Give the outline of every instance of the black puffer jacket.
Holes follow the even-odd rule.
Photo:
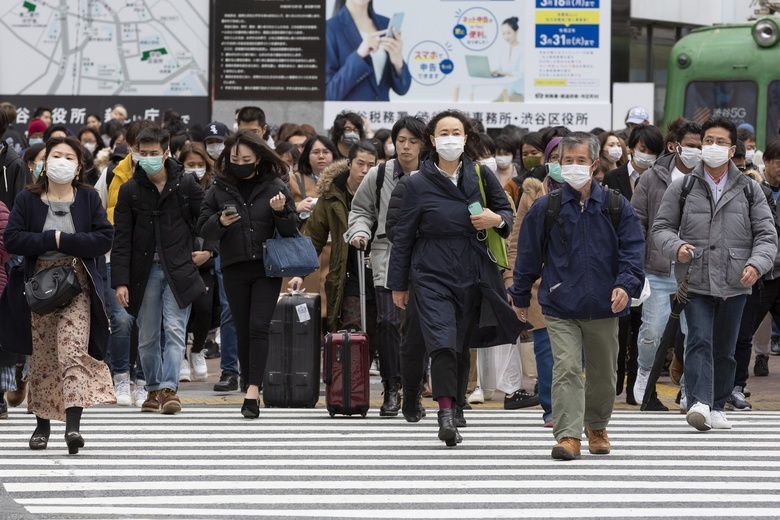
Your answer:
[[[208,242],[219,240],[220,261],[222,268],[244,261],[262,261],[263,257],[262,247],[264,242],[274,236],[274,229],[278,229],[281,236],[290,237],[297,235],[297,216],[292,196],[286,184],[279,178],[242,182],[255,182],[255,186],[248,200],[244,200],[236,185],[222,178],[217,178],[206,194],[197,225],[198,233]],[[220,225],[219,218],[226,205],[235,206],[241,216],[238,221],[227,227]],[[285,210],[281,213],[275,213],[270,206],[270,200],[281,191],[286,198]]]
[[[160,262],[180,308],[185,308],[206,291],[205,286],[192,259],[194,247],[194,226],[199,214],[204,193],[193,176],[184,174],[182,166],[176,160],[168,159],[164,164],[168,177],[165,187],[160,193],[141,168],[137,167],[132,176],[120,189],[114,216],[116,233],[111,258],[113,288],[123,285],[128,287],[130,303],[127,311],[136,316],[141,304],[151,270],[155,252],[159,252]]]
[[[3,202],[9,210],[12,210],[16,196],[29,184],[33,183],[33,177],[27,166],[14,149],[10,147],[5,143],[0,143],[0,202]]]
[[[400,216],[401,209],[403,204],[403,198],[405,193],[406,185],[410,178],[410,175],[404,175],[399,180],[391,195],[391,197],[388,203],[387,214],[385,226],[385,230],[388,240],[392,243],[395,236],[395,228]]]

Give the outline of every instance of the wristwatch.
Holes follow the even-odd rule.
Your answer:
[[[501,222],[497,227],[497,229],[503,229],[506,225],[506,221],[502,219]]]

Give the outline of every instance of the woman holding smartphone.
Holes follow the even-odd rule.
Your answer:
[[[404,15],[400,12],[393,17],[397,27],[390,27],[390,19],[375,13],[372,0],[336,0],[333,17],[326,22],[326,101],[389,101],[390,88],[398,95],[405,95],[411,85],[411,75],[403,57],[403,43],[399,26]]]
[[[291,194],[281,177],[287,170],[287,165],[260,137],[249,131],[240,131],[225,140],[225,147],[215,164],[216,177],[213,184],[206,194],[197,227],[199,234],[207,242],[218,241],[225,290],[236,326],[242,384],[248,388],[241,412],[245,418],[259,418],[259,391],[263,381],[269,346],[269,328],[283,279],[266,277],[263,259],[263,243],[274,236],[276,230],[283,237],[294,237],[297,232],[297,216]]]
[[[487,246],[486,235],[490,228],[506,239],[512,229],[513,215],[511,204],[494,174],[486,166],[475,167],[477,134],[468,118],[459,111],[449,110],[437,114],[426,127],[424,139],[427,148],[418,173],[411,176],[407,183],[390,259],[387,288],[393,290],[394,303],[403,310],[411,298],[420,318],[423,337],[430,357],[434,399],[439,403],[439,439],[451,447],[461,440],[456,426],[466,426],[460,405],[464,402],[469,370],[469,347],[485,347],[516,342],[520,332],[520,324],[508,302],[498,266]],[[482,199],[480,184],[484,187],[486,205]]]

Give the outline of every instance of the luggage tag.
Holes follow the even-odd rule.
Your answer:
[[[307,305],[305,303],[296,306],[295,308],[298,315],[299,322],[304,323],[311,319],[308,309]]]

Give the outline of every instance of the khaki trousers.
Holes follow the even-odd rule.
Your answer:
[[[558,441],[566,436],[581,440],[584,427],[595,430],[606,428],[614,408],[618,346],[618,318],[596,320],[571,320],[545,316],[553,354],[552,409],[554,424],[553,434]],[[583,379],[583,350],[585,375]]]

